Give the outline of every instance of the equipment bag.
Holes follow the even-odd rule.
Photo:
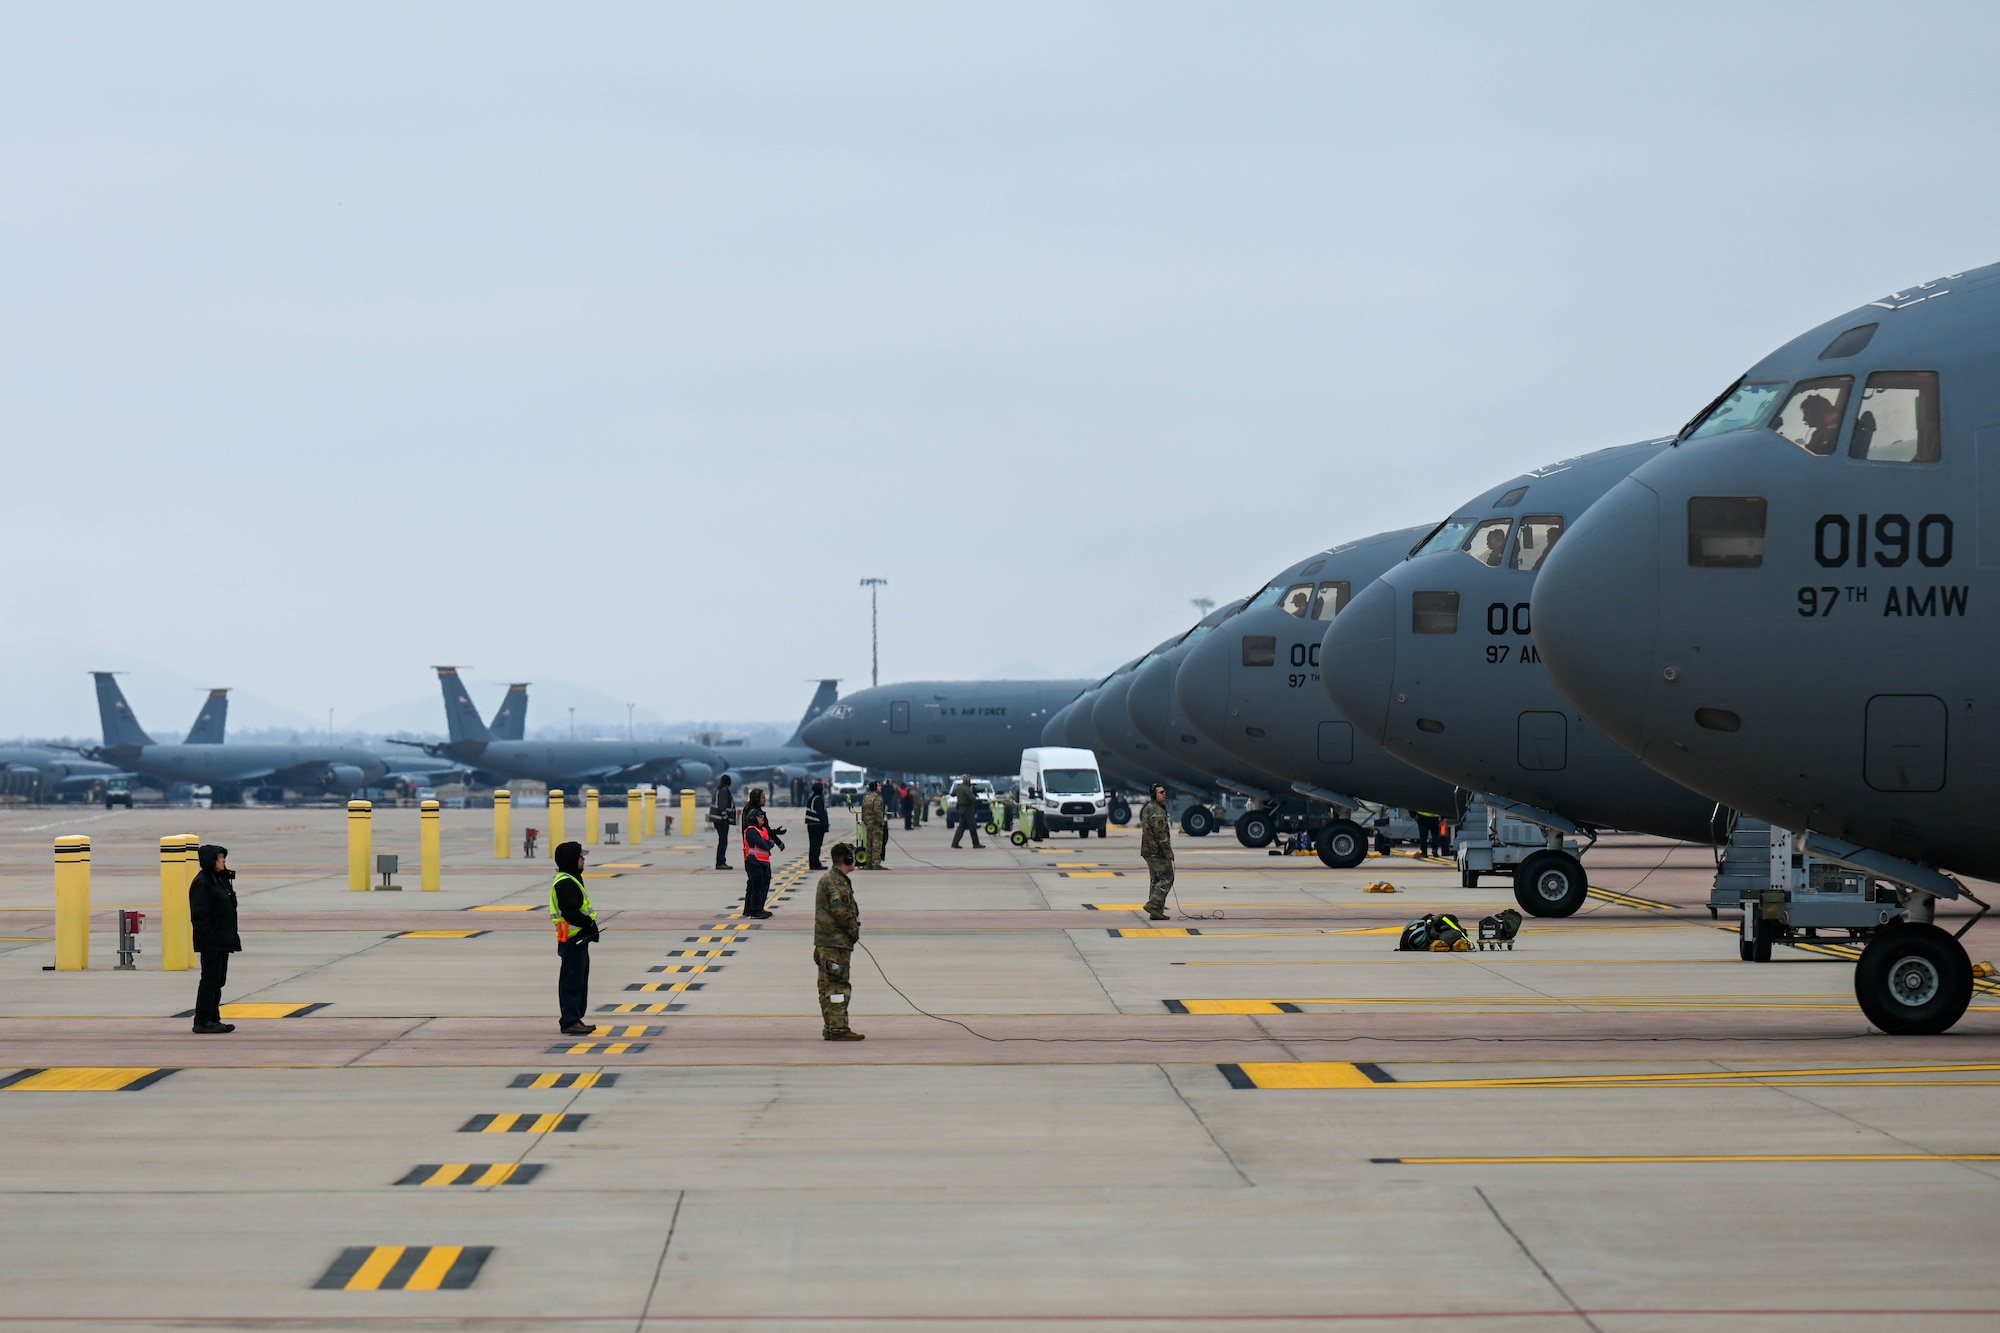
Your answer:
[[[1398,947],[1399,951],[1463,951],[1470,946],[1466,944],[1467,934],[1456,918],[1447,913],[1428,914],[1407,924],[1402,933]]]
[[[1517,935],[1523,920],[1521,913],[1510,908],[1482,919],[1479,924],[1479,939],[1504,942],[1513,940]]]

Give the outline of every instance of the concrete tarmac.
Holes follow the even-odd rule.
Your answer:
[[[711,870],[713,841],[674,837],[589,849],[604,940],[594,951],[590,1039],[557,1033],[547,860],[493,859],[489,811],[446,811],[442,891],[417,892],[415,811],[378,811],[375,849],[402,854],[404,892],[348,892],[343,811],[8,808],[0,827],[0,1325],[97,1328],[956,1329],[1862,1330],[2000,1328],[2000,1133],[2000,988],[1987,983],[1954,1033],[1898,1040],[1868,1029],[1838,950],[1747,964],[1705,908],[1710,853],[1635,837],[1609,837],[1585,858],[1597,892],[1576,918],[1529,922],[1513,952],[1397,954],[1396,933],[1411,916],[1448,908],[1471,920],[1513,902],[1502,883],[1462,890],[1452,867],[1396,854],[1351,870],[1182,836],[1175,919],[1147,922],[1135,833],[953,851],[941,826],[893,831],[887,869],[856,876],[868,954],[856,953],[855,1044],[820,1041],[810,944],[814,874],[783,853],[771,921],[741,919],[742,873]],[[245,936],[225,995],[235,1034],[190,1034],[195,974],[159,970],[157,842],[182,831],[230,846]],[[93,837],[91,970],[54,973],[52,838]],[[149,912],[138,971],[115,971],[113,907]],[[1984,923],[1966,938],[1976,959],[2000,951]]]

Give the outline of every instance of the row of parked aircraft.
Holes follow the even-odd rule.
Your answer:
[[[0,748],[0,772],[34,776],[42,792],[99,791],[119,781],[157,787],[208,787],[216,800],[232,804],[247,795],[275,802],[291,792],[337,797],[399,781],[421,786],[465,778],[490,786],[525,779],[568,790],[649,785],[703,786],[728,773],[741,780],[782,783],[827,770],[829,761],[804,746],[799,733],[837,698],[837,681],[822,680],[791,738],[778,747],[668,741],[526,741],[528,685],[511,684],[488,723],[479,716],[455,667],[436,667],[446,711],[447,741],[390,740],[417,753],[401,755],[323,741],[288,744],[225,744],[228,690],[212,690],[184,743],[159,743],[140,725],[113,672],[94,672],[103,744],[74,750],[46,747]]]
[[[1575,912],[1588,891],[1583,859],[1601,832],[1626,829],[1721,849],[1712,907],[1741,921],[1740,956],[1761,961],[1782,941],[1858,956],[1856,994],[1870,1021],[1889,1033],[1944,1032],[1965,1013],[1976,979],[1960,937],[1935,923],[1937,899],[1976,899],[1962,876],[2000,879],[2000,696],[1992,690],[1996,621],[1983,615],[2000,555],[2000,265],[1956,274],[1869,303],[1778,348],[1674,433],[1569,458],[1480,491],[1435,527],[1384,533],[1317,552],[1100,681],[918,682],[849,695],[803,733],[815,750],[881,770],[1011,772],[1022,748],[1043,743],[1094,748],[1107,778],[1134,791],[1161,780],[1186,798],[1183,827],[1198,833],[1231,796],[1247,799],[1238,838],[1266,841],[1287,823],[1314,829],[1322,860],[1354,865],[1367,848],[1353,811],[1379,804],[1456,815],[1463,882],[1506,872],[1524,909],[1544,916]]]

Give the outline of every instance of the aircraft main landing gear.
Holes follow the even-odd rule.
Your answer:
[[[1524,912],[1540,917],[1564,917],[1575,914],[1586,899],[1588,888],[1586,875],[1579,859],[1565,851],[1545,850],[1530,855],[1515,871],[1515,895]]]
[[[1368,837],[1359,826],[1348,820],[1338,819],[1327,825],[1314,836],[1318,856],[1328,868],[1345,869],[1356,867],[1367,857]]]
[[[1270,816],[1260,811],[1249,811],[1238,817],[1235,827],[1236,836],[1243,846],[1254,849],[1266,847],[1275,839],[1276,827]]]
[[[1199,838],[1207,836],[1214,831],[1216,824],[1215,816],[1208,807],[1197,803],[1189,806],[1181,817],[1181,829],[1187,836]]]
[[[1855,991],[1860,1007],[1871,1023],[1889,1035],[1928,1035],[1946,1032],[1962,1017],[1973,994],[1974,975],[1969,957],[1958,939],[1934,924],[1905,922],[1881,929],[1864,949],[1855,971]]]

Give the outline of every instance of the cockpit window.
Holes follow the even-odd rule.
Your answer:
[[[1347,581],[1329,581],[1320,583],[1313,601],[1311,618],[1316,621],[1332,621],[1346,605],[1351,595],[1351,583]]]
[[[1190,643],[1199,639],[1214,629],[1212,624],[1198,624],[1190,630],[1186,636],[1182,639],[1181,643]]]
[[[1411,558],[1442,551],[1459,550],[1466,538],[1478,521],[1470,517],[1453,517],[1443,523],[1411,553]]]
[[[1815,456],[1829,457],[1835,450],[1853,380],[1852,376],[1832,376],[1801,381],[1793,387],[1783,406],[1771,421],[1771,430]]]
[[[1743,382],[1705,413],[1683,438],[1692,439],[1758,426],[1765,422],[1787,385],[1781,382]]]
[[[1855,458],[1880,461],[1936,463],[1940,458],[1938,375],[1934,372],[1899,372],[1872,373],[1864,385],[1849,452]]]
[[[1560,515],[1527,515],[1521,519],[1516,543],[1513,551],[1512,568],[1527,571],[1536,571],[1564,530],[1564,518]]]
[[[1460,595],[1458,591],[1414,591],[1412,595],[1412,633],[1418,635],[1451,635],[1456,633]]]
[[[1737,497],[1695,496],[1688,499],[1688,562],[1691,568],[1761,568],[1766,539],[1767,499],[1760,497]]]
[[[1244,612],[1258,611],[1276,605],[1285,594],[1285,585],[1274,581],[1255,594],[1243,608]]]
[[[1280,604],[1285,613],[1295,618],[1304,619],[1310,606],[1314,586],[1308,582],[1290,586],[1285,590]]]
[[[1509,517],[1481,521],[1472,533],[1464,549],[1479,562],[1491,568],[1498,568],[1505,552],[1512,521]]]

